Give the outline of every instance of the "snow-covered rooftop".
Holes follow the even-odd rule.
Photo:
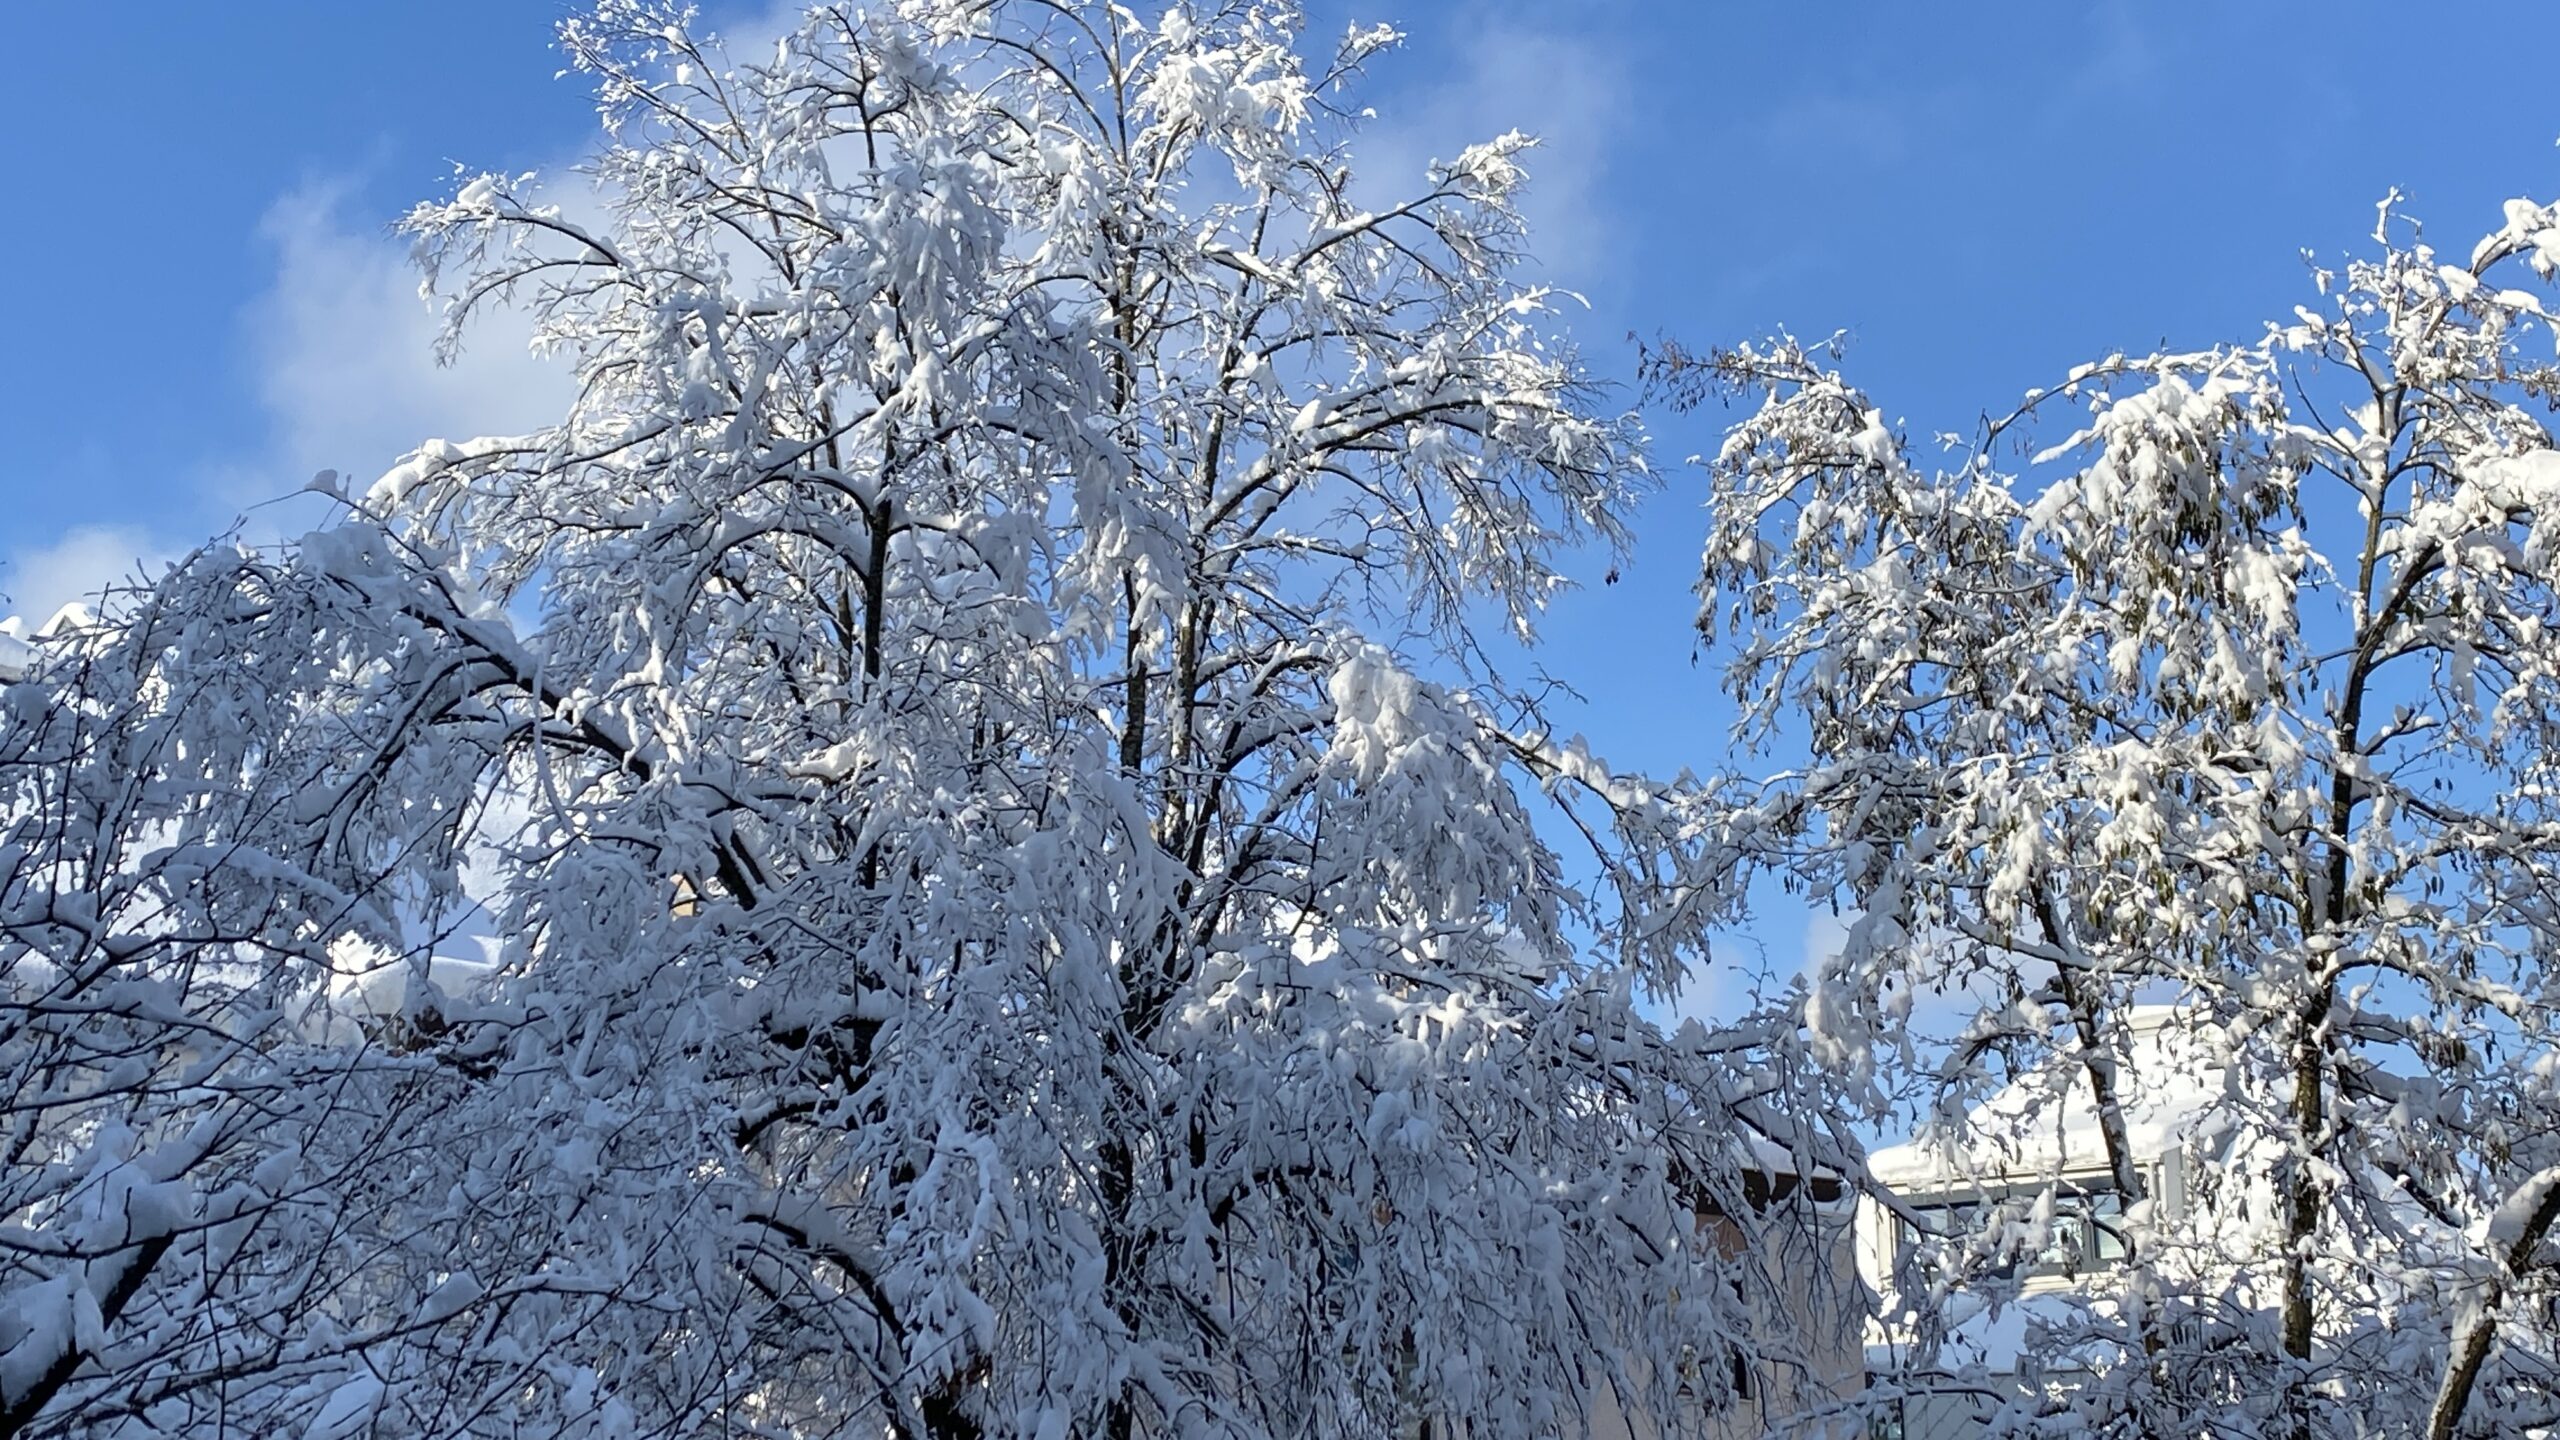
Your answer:
[[[58,636],[95,624],[92,612],[84,605],[74,603],[63,606],[41,625],[32,627],[20,616],[12,615],[0,619],[0,684],[7,684],[23,678],[33,668],[39,646]]]
[[[1935,1190],[1968,1180],[2104,1170],[2107,1162],[2087,1072],[2075,1057],[2019,1076],[1975,1108],[1962,1130],[1938,1129],[1870,1154],[1870,1173],[1890,1188],[1905,1193]],[[2134,1007],[2125,1018],[2130,1042],[2118,1053],[2116,1086],[2122,1099],[2130,1150],[2137,1156],[2157,1156],[2191,1134],[2224,1092],[2224,1066],[2214,1053],[2219,1033],[2190,1011],[2169,1004]]]
[[[34,661],[34,647],[23,637],[23,622],[15,615],[0,620],[0,684],[10,683],[22,678]]]

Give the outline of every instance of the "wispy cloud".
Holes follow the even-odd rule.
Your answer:
[[[1607,183],[1610,157],[1633,118],[1626,67],[1593,33],[1551,30],[1495,19],[1461,36],[1417,36],[1414,51],[1373,62],[1376,78],[1398,84],[1371,87],[1379,115],[1354,142],[1354,164],[1367,189],[1380,196],[1402,192],[1421,182],[1429,164],[1514,129],[1540,140],[1526,162],[1532,179],[1522,204],[1533,252],[1543,277],[1570,288],[1587,289],[1611,273],[1624,242]],[[1433,75],[1416,74],[1418,56],[1434,56],[1443,68]]]
[[[271,261],[270,281],[241,307],[237,362],[248,372],[263,421],[264,439],[242,452],[203,455],[193,478],[210,504],[176,504],[165,518],[88,525],[49,535],[19,533],[0,523],[0,612],[43,617],[53,606],[129,576],[136,559],[164,561],[191,548],[229,514],[247,512],[246,538],[271,541],[317,522],[322,501],[295,497],[317,470],[337,469],[358,489],[425,440],[523,432],[560,418],[575,394],[567,364],[531,356],[524,323],[501,314],[476,326],[456,364],[439,365],[433,355],[437,313],[421,296],[405,242],[391,232],[392,213],[364,207],[351,177],[315,180],[276,199],[257,232]],[[736,57],[761,56],[800,14],[795,0],[744,8],[721,27]],[[595,202],[562,162],[537,168],[550,180],[547,196],[575,216]]]
[[[46,543],[13,548],[0,565],[0,615],[16,614],[38,625],[69,603],[93,603],[102,588],[153,575],[186,546],[132,525],[90,525],[75,528]]]
[[[501,317],[474,330],[457,364],[439,365],[432,354],[437,320],[387,214],[363,209],[349,180],[316,180],[277,199],[258,230],[272,264],[270,282],[242,307],[241,350],[264,421],[265,439],[246,453],[205,457],[200,488],[218,507],[249,511],[249,539],[270,540],[316,520],[318,500],[289,500],[317,470],[337,469],[358,489],[426,439],[521,432],[559,418],[575,393],[567,365],[528,354],[523,326]],[[1448,58],[1439,73],[1415,77],[1410,57],[1398,77],[1408,83],[1357,145],[1362,172],[1389,190],[1416,184],[1430,162],[1513,128],[1541,137],[1524,206],[1542,272],[1558,284],[1584,289],[1611,273],[1619,234],[1604,181],[1613,143],[1630,120],[1623,67],[1591,36],[1498,22],[1416,52]],[[10,535],[0,543],[0,610],[36,615],[128,575],[137,560],[164,561],[202,541],[203,514],[174,513],[164,520],[91,525],[52,535]],[[798,11],[786,3],[743,11],[723,26],[733,56],[760,56]],[[574,210],[593,201],[583,193],[554,193]],[[573,192],[565,164],[545,168]]]
[[[350,218],[344,189],[321,184],[289,194],[271,208],[261,228],[276,257],[275,282],[248,307],[246,326],[261,399],[271,420],[268,451],[233,475],[248,500],[294,491],[318,468],[340,469],[362,484],[428,438],[519,432],[558,418],[574,392],[565,365],[531,356],[523,328],[502,317],[475,335],[454,365],[439,365],[432,352],[438,317],[422,296],[404,244],[383,227]]]
[[[206,457],[199,492],[248,517],[244,534],[253,541],[274,539],[316,519],[318,501],[271,503],[296,494],[318,469],[336,469],[362,485],[428,438],[518,432],[557,418],[573,393],[566,367],[528,354],[525,329],[501,317],[475,337],[455,365],[439,365],[433,354],[436,314],[422,297],[404,245],[382,221],[356,218],[346,185],[322,182],[285,195],[270,208],[259,230],[272,258],[272,279],[241,311],[242,356],[263,416],[265,440],[248,454]],[[204,514],[175,505],[167,518],[80,526],[52,536],[13,534],[0,553],[0,611],[40,620],[58,607],[183,553],[204,539]]]
[[[2108,100],[2142,96],[2155,90],[2162,78],[2165,59],[2161,37],[2175,34],[2175,26],[2152,23],[2164,19],[2154,8],[2117,0],[2097,6],[2090,17],[2094,31],[2089,49],[2077,70],[2065,79],[2064,88],[2076,97]]]

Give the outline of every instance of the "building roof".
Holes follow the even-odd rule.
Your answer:
[[[2106,1170],[2107,1160],[2086,1068],[2068,1051],[2046,1066],[2017,1076],[1969,1112],[1965,1126],[1933,1129],[1869,1155],[1869,1170],[1878,1181],[1900,1193],[1920,1193],[1969,1185],[2000,1177],[2026,1177]],[[2226,1093],[2226,1067],[2218,1053],[2222,1036],[2217,1025],[2183,1006],[2135,1006],[2124,1017],[2130,1041],[2117,1052],[2117,1081],[2131,1150],[2138,1156],[2157,1155],[2194,1135]]]
[[[40,647],[59,636],[93,625],[96,619],[86,606],[73,603],[62,606],[40,626],[30,627],[22,617],[13,615],[0,619],[0,684],[11,683],[24,678],[34,667]]]
[[[12,683],[22,678],[33,663],[34,648],[22,635],[23,622],[15,615],[0,620],[0,684]]]

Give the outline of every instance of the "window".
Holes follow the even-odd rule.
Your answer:
[[[2123,1264],[2129,1252],[2123,1225],[2123,1196],[2114,1190],[2064,1185],[2055,1194],[2051,1226],[2042,1249],[2031,1256],[1989,1269],[1988,1273],[1997,1277],[2083,1274],[2106,1271]],[[1961,1247],[1993,1220],[1996,1209],[2022,1222],[2033,1206],[2038,1190],[2021,1189],[1995,1196],[1922,1202],[1913,1207],[1925,1221],[1928,1233],[1945,1236]],[[1897,1222],[1897,1240],[1906,1255],[1922,1235],[1905,1219]]]
[[[2063,1264],[2069,1271],[2113,1269],[2124,1262],[2128,1254],[2123,1223],[2123,1195],[2112,1189],[2057,1197],[2054,1241],[2038,1262]]]

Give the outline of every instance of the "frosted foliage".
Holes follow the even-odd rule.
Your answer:
[[[1207,1436],[1554,1435],[1609,1399],[1694,1430],[1725,1400],[1735,1345],[1775,1371],[1808,1363],[1786,1333],[1742,1318],[1774,1285],[1695,1225],[1702,1206],[1760,1224],[1741,1173],[1794,1146],[1787,1031],[1661,1033],[1637,1006],[1675,981],[1729,903],[1688,790],[1609,772],[1486,667],[1470,619],[1530,630],[1570,545],[1618,543],[1649,478],[1634,422],[1604,409],[1514,267],[1527,140],[1476,146],[1374,212],[1350,206],[1345,88],[1391,34],[1355,30],[1330,66],[1308,68],[1290,8],[922,0],[817,10],[767,51],[731,58],[671,9],[612,0],[561,31],[607,117],[589,204],[559,206],[531,176],[473,175],[405,221],[454,346],[485,307],[516,306],[578,382],[574,406],[534,434],[427,442],[323,530],[272,552],[214,545],[6,690],[0,761],[0,1069],[12,1093],[0,1212],[0,1433],[138,1436]]]
[[[1656,354],[1653,376],[1683,402],[1720,394],[1745,409],[1716,456],[1700,625],[1727,642],[1747,740],[1803,762],[1762,780],[1724,784],[1720,823],[1737,857],[1857,916],[1839,953],[1809,978],[1817,1050],[1871,1105],[1914,1094],[1936,1137],[2028,1179],[2059,1126],[2092,1126],[2104,1187],[2121,1191],[2134,1262],[2095,1283],[2075,1316],[2034,1328],[2029,1364],[2096,1366],[2101,1381],[2014,1410],[2026,1429],[2135,1435],[2514,1434],[2552,1421],[2554,1148],[2560,870],[2560,618],[2551,584],[2560,532],[2560,457],[2552,438],[2551,210],[2523,201],[2465,263],[2447,263],[2386,206],[2372,256],[2314,276],[2312,301],[2250,343],[2084,365],[1965,444],[1949,437],[1921,452],[1815,348],[1786,340],[1709,356]],[[2183,1153],[2190,1194],[2175,1214],[2124,1124],[2128,1089],[2220,1074],[2191,1123],[2162,1142]],[[1984,1231],[1922,1253],[1957,1288],[1994,1296],[2019,1241]],[[2169,1075],[2132,1073],[2134,1004],[2177,1005]],[[2050,1103],[1975,1108],[2016,1076]],[[1953,1009],[1944,1045],[1911,1037]]]

